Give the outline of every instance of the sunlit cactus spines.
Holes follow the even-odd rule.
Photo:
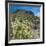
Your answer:
[[[11,27],[10,30],[11,31],[10,34],[11,39],[30,39],[39,38],[40,34],[40,25],[39,27],[40,23],[40,18],[39,17],[34,15],[32,12],[28,11],[27,12],[22,10],[19,11],[18,9],[17,12],[10,15],[11,17],[10,21],[11,19],[10,24],[11,24],[10,27]],[[20,12],[21,12],[21,13],[20,14]],[[30,12],[30,13],[29,14],[29,12]],[[37,30],[38,30],[38,31],[37,32]]]

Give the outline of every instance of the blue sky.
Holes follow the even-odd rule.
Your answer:
[[[14,13],[17,9],[30,11],[34,12],[35,16],[40,16],[40,7],[34,6],[27,6],[15,5],[11,5],[9,8],[10,13]]]

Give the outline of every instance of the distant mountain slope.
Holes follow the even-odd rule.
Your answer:
[[[31,11],[21,10],[17,10],[16,13],[28,14],[34,15],[35,14]]]

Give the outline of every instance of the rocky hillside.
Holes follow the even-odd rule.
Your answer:
[[[40,37],[40,17],[33,15],[35,14],[31,11],[21,10],[17,10],[15,13],[11,14],[10,15],[10,19],[11,17],[10,22],[10,38],[13,39],[35,39]]]

